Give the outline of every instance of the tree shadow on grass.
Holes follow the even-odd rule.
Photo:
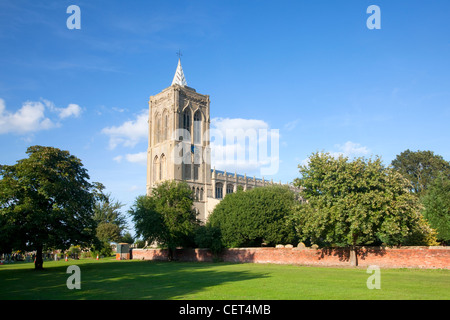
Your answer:
[[[67,288],[66,281],[72,274],[66,273],[67,267],[71,265],[70,261],[61,266],[53,266],[46,268],[42,271],[36,271],[29,269],[18,269],[0,270],[0,299],[5,300],[11,299],[18,300],[67,300],[85,299],[90,300],[114,300],[118,299],[129,300],[152,299],[159,300],[180,299],[202,291],[207,288],[227,283],[243,281],[266,277],[263,273],[233,270],[226,267],[229,263],[158,262],[152,261],[115,261],[98,263],[94,262],[72,263],[79,265],[81,273],[81,290]]]

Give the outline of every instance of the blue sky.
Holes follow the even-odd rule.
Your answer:
[[[142,157],[147,147],[145,116],[149,97],[170,86],[177,64],[176,51],[183,50],[182,63],[188,85],[211,97],[211,119],[218,123],[243,123],[251,127],[255,123],[279,131],[279,171],[266,179],[288,182],[299,176],[297,167],[314,151],[326,151],[353,156],[381,156],[387,165],[403,150],[431,150],[450,161],[450,36],[450,1],[382,1],[378,0],[302,1],[255,1],[251,0],[207,1],[43,1],[1,0],[0,8],[0,164],[13,164],[24,156],[29,145],[47,145],[67,150],[82,160],[93,181],[102,182],[114,197],[129,207],[137,196],[145,193],[146,167]],[[69,30],[66,25],[68,5],[77,4],[81,10],[81,29]],[[381,10],[381,29],[369,30],[366,25],[368,5],[377,4]],[[256,176],[259,168],[217,168]]]

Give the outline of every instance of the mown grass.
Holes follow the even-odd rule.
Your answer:
[[[349,299],[375,300],[450,299],[450,270],[398,269],[381,269],[381,289],[368,289],[366,283],[369,275],[364,268],[338,268],[267,264],[200,263],[140,261],[117,261],[109,258],[97,260],[88,259],[51,262],[44,262],[44,271],[35,271],[33,263],[19,263],[0,266],[0,300],[12,299],[75,300],[81,299],[92,300],[112,300],[120,299],[131,300],[154,299],[163,300],[259,300],[345,300]],[[79,265],[81,272],[81,289],[68,290],[66,282],[70,274],[66,273],[68,265]]]

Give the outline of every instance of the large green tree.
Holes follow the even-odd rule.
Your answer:
[[[263,243],[270,245],[293,243],[296,239],[295,229],[289,218],[296,203],[295,198],[295,194],[287,186],[268,186],[255,188],[247,191],[239,191],[227,195],[215,208],[208,219],[208,223],[213,227],[219,228],[222,238],[223,244],[227,247],[259,246]]]
[[[117,200],[113,199],[110,193],[105,194],[101,191],[98,195],[98,198],[94,205],[94,214],[93,218],[98,224],[105,223],[110,223],[115,225],[119,228],[121,232],[127,230],[127,225],[126,218],[120,210],[124,205]]]
[[[112,198],[110,193],[107,194],[103,193],[103,186],[101,186],[98,195],[97,200],[94,205],[94,213],[93,217],[97,224],[97,236],[104,244],[109,246],[109,242],[114,241],[116,242],[121,241],[124,232],[127,228],[126,218],[120,210],[124,205],[120,202]]]
[[[443,175],[450,178],[450,164],[448,161],[444,160],[442,156],[434,154],[434,151],[411,151],[408,149],[396,156],[396,157],[391,164],[393,168],[400,172],[404,177],[410,181],[411,185],[411,189],[416,195],[421,196],[425,193],[428,187],[436,177]]]
[[[357,265],[357,257],[356,246],[373,244],[378,241],[394,245],[400,244],[419,229],[423,220],[420,213],[420,206],[417,198],[409,192],[407,180],[395,170],[384,167],[379,158],[367,160],[363,158],[358,158],[351,161],[346,157],[340,156],[336,158],[327,153],[315,153],[310,156],[308,165],[299,166],[302,177],[295,180],[294,184],[305,189],[301,193],[307,202],[298,206],[296,217],[299,235],[304,240],[308,240],[316,244],[345,246],[350,249],[350,259],[352,264]]]
[[[197,214],[193,208],[194,194],[186,182],[164,181],[152,190],[151,196],[138,196],[129,212],[135,225],[136,235],[151,243],[155,242],[169,249],[169,259],[173,258],[174,249],[179,246],[185,246],[193,242],[194,233],[200,222],[196,218]]]
[[[42,253],[44,248],[55,248],[66,249],[73,245],[79,244],[90,245],[96,240],[95,234],[96,224],[92,217],[95,198],[94,185],[89,182],[89,175],[79,159],[68,152],[53,147],[33,146],[27,149],[28,158],[20,160],[14,165],[0,165],[0,216],[1,224],[0,228],[1,240],[7,244],[2,246],[22,250],[36,250],[36,258],[35,269],[43,269]]]
[[[437,232],[437,238],[444,242],[450,242],[450,179],[445,176],[440,176],[433,181],[429,187],[427,192],[421,199],[424,206],[424,216],[429,222],[432,228],[434,228]]]

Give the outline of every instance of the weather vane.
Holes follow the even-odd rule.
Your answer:
[[[180,48],[177,53],[176,53],[179,58],[180,60],[182,55]]]

